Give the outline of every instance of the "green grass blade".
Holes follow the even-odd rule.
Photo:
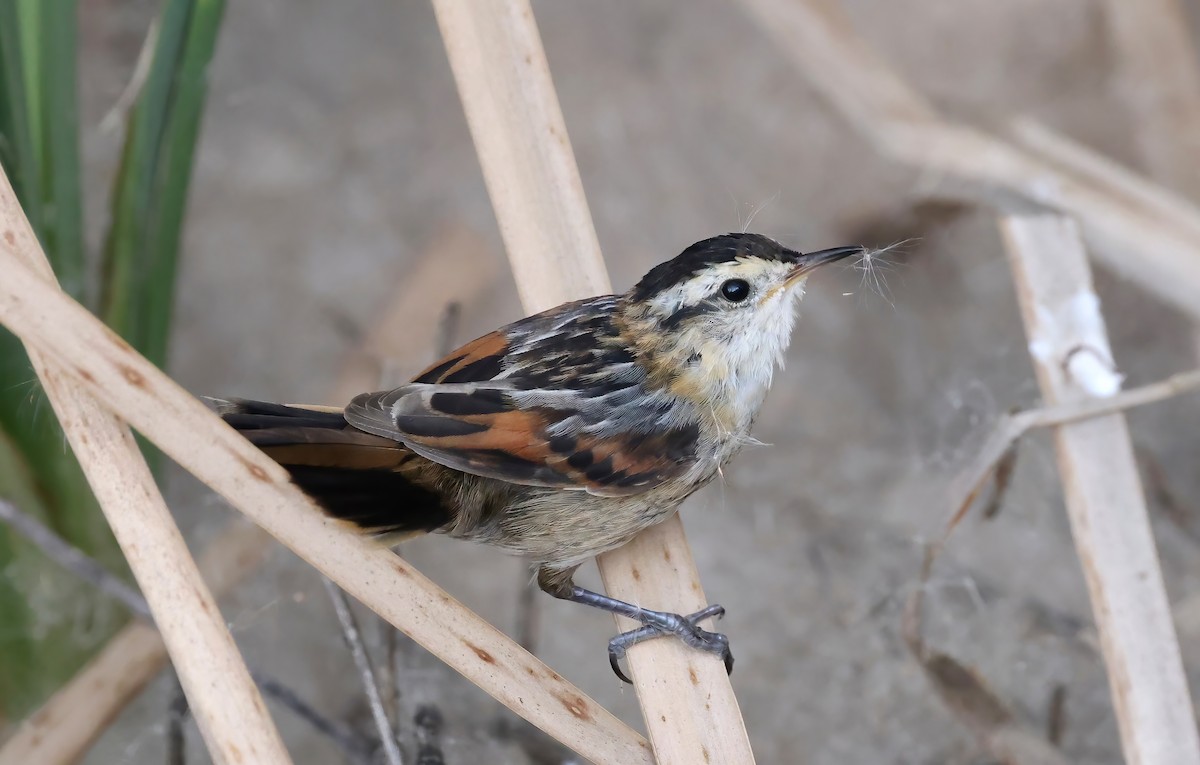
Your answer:
[[[10,333],[0,329],[0,425],[36,471],[37,484],[49,508],[72,507],[89,508],[90,493],[82,474],[64,446],[62,435],[42,395],[21,345]],[[0,155],[22,205],[39,235],[44,235],[43,195],[32,127],[35,121],[26,92],[30,78],[27,64],[38,57],[26,51],[31,23],[23,19],[25,14],[33,14],[40,22],[43,6],[23,0],[0,0],[0,115]],[[52,519],[59,531],[66,532]]]
[[[152,208],[160,155],[176,71],[182,53],[193,0],[166,0],[160,19],[153,60],[132,114],[113,197],[112,225],[105,246],[104,282],[102,289],[101,317],[139,351],[145,348],[147,328],[140,314],[148,287],[149,266],[153,255],[147,235],[146,224]]]
[[[36,146],[31,126],[35,120],[29,111],[26,80],[26,62],[23,53],[22,34],[23,28],[18,11],[18,0],[0,0],[0,160],[36,232],[42,230],[42,198]]]
[[[24,94],[31,138],[31,147],[35,161],[38,165],[38,176],[44,177],[41,165],[41,127],[42,116],[41,101],[42,95],[41,58],[39,54],[43,24],[42,15],[43,6],[39,0],[16,0],[18,32],[24,82]]]
[[[77,299],[84,299],[86,271],[83,236],[82,187],[80,160],[77,94],[77,0],[40,0],[42,20],[40,54],[41,160],[45,218],[43,241],[55,272],[64,290]]]
[[[183,54],[179,65],[162,147],[154,206],[150,220],[150,241],[153,255],[143,316],[147,332],[144,353],[159,366],[165,365],[172,314],[178,260],[194,155],[206,100],[208,67],[212,60],[226,0],[198,0],[194,5]]]

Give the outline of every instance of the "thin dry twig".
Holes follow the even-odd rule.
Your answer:
[[[348,600],[343,592],[330,579],[322,578],[323,583],[331,599],[346,642],[361,678],[372,716],[380,737],[382,749],[388,765],[402,765],[403,759],[398,746],[395,733],[384,706],[379,684]]]
[[[152,614],[144,598],[129,585],[85,553],[64,540],[36,519],[20,510],[12,503],[0,498],[0,519],[37,547],[49,558],[80,579],[120,602],[133,613],[146,620],[152,620]]]
[[[186,765],[186,739],[184,726],[188,715],[189,709],[186,695],[176,676],[172,685],[172,696],[167,711],[167,721],[165,727],[165,744],[167,765]]]
[[[527,718],[586,757],[599,762],[646,762],[651,755],[643,739],[588,697],[385,548],[329,518],[291,482],[286,471],[220,420],[215,414],[134,351],[73,300],[35,275],[7,249],[0,245],[0,322],[58,363],[91,394],[125,418],[167,454],[342,587],[514,711]]]
[[[952,482],[950,491],[952,514],[943,536],[943,540],[974,503],[1008,455],[1015,455],[1014,449],[1021,438],[1032,430],[1069,424],[1124,411],[1144,405],[1161,401],[1200,389],[1200,369],[1174,374],[1163,380],[1119,393],[1107,398],[1079,400],[1006,415],[1000,419],[975,455]]]
[[[379,663],[378,675],[383,694],[383,705],[388,719],[400,720],[400,691],[401,675],[398,663],[401,633],[383,619],[377,619],[376,623],[379,629],[382,657]]]
[[[293,690],[272,676],[251,668],[251,674],[256,684],[265,696],[272,699],[306,722],[318,733],[326,737],[355,765],[374,765],[375,761],[371,755],[375,748],[373,743],[346,725],[326,717],[309,704]],[[169,763],[184,763],[185,745],[184,725],[190,712],[185,694],[179,690],[173,697],[168,709],[168,720],[166,728],[167,758]]]
[[[148,76],[153,59],[159,31],[159,19],[156,15],[151,21],[136,60],[132,74],[116,100],[100,121],[98,130],[103,134],[113,134],[126,119],[138,96]]]
[[[455,347],[454,339],[457,335],[459,324],[461,320],[462,305],[456,301],[451,301],[446,305],[441,314],[438,324],[437,340],[435,346],[435,358],[441,358],[450,353]]]
[[[612,291],[541,42],[528,0],[504,0],[471,4],[448,0],[434,0],[433,4],[488,189],[525,309],[532,313],[571,300]],[[753,762],[753,756],[737,702],[721,661],[670,640],[654,640],[632,647],[627,658],[656,758],[661,764],[719,762],[731,765]],[[607,593],[622,600],[688,614],[707,605],[678,515],[646,532],[621,549],[598,558]],[[622,628],[638,626],[619,618]]]
[[[1015,440],[1009,448],[997,461],[992,471],[992,480],[993,492],[984,509],[982,514],[985,519],[992,519],[999,513],[1007,496],[1008,491],[1016,465],[1018,454],[1018,441]]]
[[[1060,426],[1055,436],[1072,532],[1086,578],[1127,762],[1200,764],[1200,744],[1179,647],[1124,416],[1118,413]],[[1112,357],[1077,227],[1067,218],[1047,214],[1004,218],[1001,223],[1037,375],[1044,398],[1051,404],[1083,400],[1104,392],[1114,372],[1104,366],[1074,363],[1080,350],[1107,365]]]
[[[1058,683],[1053,689],[1048,704],[1046,737],[1048,742],[1055,746],[1060,745],[1065,731],[1067,719],[1066,712],[1067,686]]]
[[[248,759],[263,763],[290,763],[289,757],[219,611],[159,491],[129,428],[79,384],[73,356],[62,357],[35,343],[26,344],[27,352],[61,425],[152,612],[193,708],[201,734],[215,761],[222,763]],[[0,170],[0,251],[6,264],[3,273],[14,271],[41,293],[73,303],[58,287],[53,272],[5,174]]]
[[[369,741],[346,725],[326,717],[320,713],[291,689],[272,677],[260,673],[252,669],[252,675],[263,693],[287,708],[311,726],[314,730],[330,739],[347,758],[355,765],[374,765],[372,754],[374,747]]]
[[[525,649],[536,655],[540,628],[539,590],[529,580],[527,574],[523,574],[519,582],[515,619],[516,625],[516,639]]]

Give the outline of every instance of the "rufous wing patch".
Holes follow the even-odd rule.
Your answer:
[[[495,331],[470,342],[451,352],[445,357],[424,370],[414,378],[413,383],[455,383],[478,382],[492,379],[502,371],[504,358],[508,351],[508,339],[502,331]]]

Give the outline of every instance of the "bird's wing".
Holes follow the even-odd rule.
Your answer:
[[[344,412],[347,422],[358,429],[400,441],[422,456],[457,470],[518,484],[584,490],[594,494],[618,496],[641,493],[685,472],[694,461],[699,430],[669,395],[645,388],[644,373],[602,325],[604,317],[585,301],[521,322],[467,344],[419,375],[413,383],[391,391],[365,394],[354,399]]]

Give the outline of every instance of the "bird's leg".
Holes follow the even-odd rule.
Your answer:
[[[629,647],[646,640],[672,634],[691,647],[718,655],[725,663],[727,672],[732,672],[733,660],[727,636],[699,628],[698,623],[703,620],[724,615],[724,608],[718,605],[711,605],[693,614],[685,615],[647,609],[576,586],[573,582],[574,568],[563,571],[544,568],[538,569],[538,584],[541,589],[554,597],[587,605],[637,621],[645,626],[618,635],[609,642],[610,664],[618,677],[626,682],[631,682],[620,667],[620,661],[625,655]]]

